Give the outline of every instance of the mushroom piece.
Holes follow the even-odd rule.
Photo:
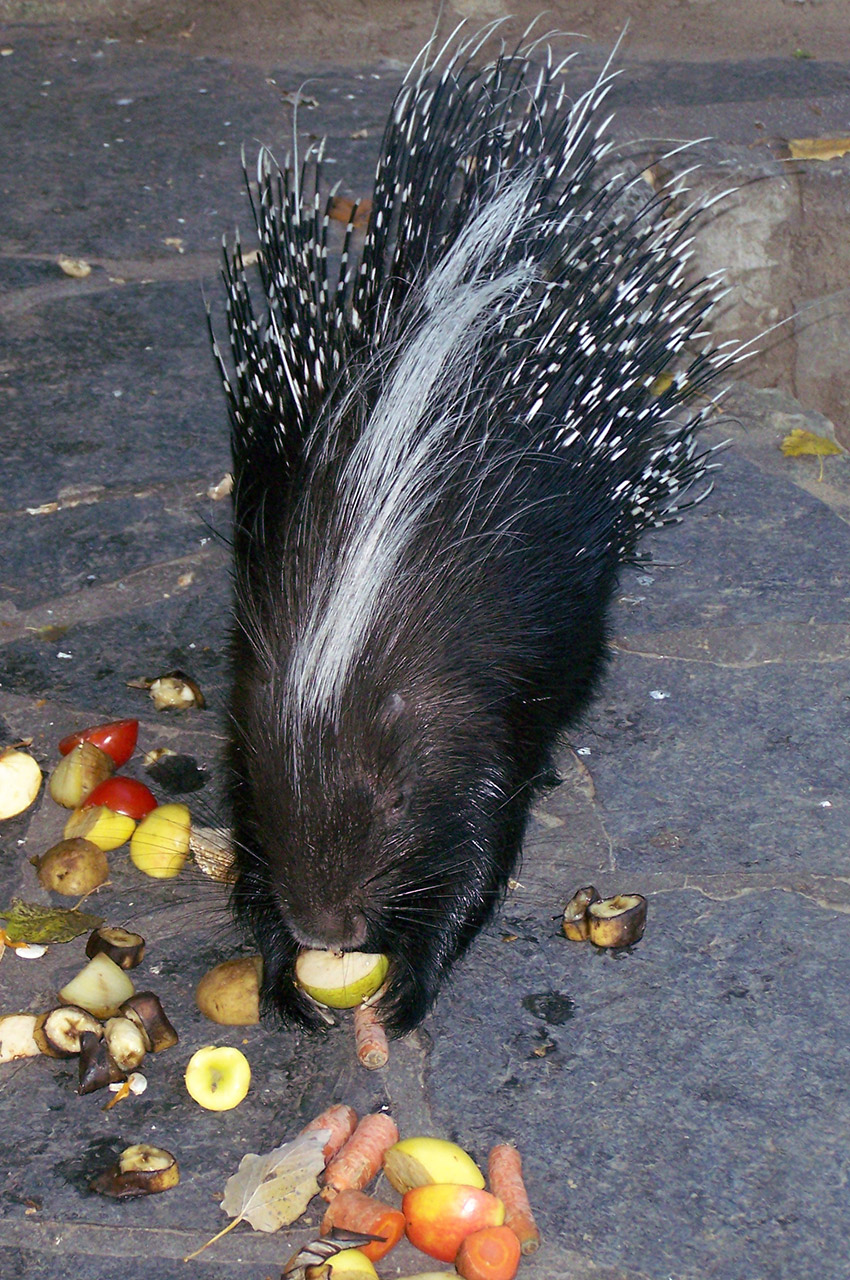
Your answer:
[[[33,1037],[41,1053],[50,1057],[64,1059],[80,1054],[83,1034],[90,1033],[99,1041],[103,1033],[103,1028],[98,1020],[87,1010],[71,1005],[59,1007],[38,1017],[33,1032]]]
[[[157,995],[151,991],[138,992],[121,1004],[118,1013],[138,1025],[146,1038],[148,1050],[156,1053],[161,1052],[177,1044],[179,1039],[178,1034],[166,1015]]]
[[[128,1017],[117,1016],[106,1020],[103,1033],[109,1055],[121,1071],[125,1074],[135,1070],[142,1062],[148,1049],[148,1039],[142,1028]]]
[[[99,1175],[90,1184],[90,1189],[101,1194],[121,1199],[161,1192],[177,1185],[179,1181],[179,1170],[175,1156],[166,1150],[142,1143],[126,1148],[119,1157],[117,1162]]]
[[[84,1032],[81,1037],[81,1045],[79,1057],[79,1079],[78,1094],[84,1095],[106,1087],[111,1083],[123,1081],[127,1073],[121,1069],[111,1056],[105,1039],[91,1032]]]
[[[619,894],[611,898],[592,903],[588,908],[589,936],[592,943],[602,948],[618,948],[636,943],[643,935],[646,923],[647,899],[639,894]]]
[[[588,909],[591,904],[600,900],[600,895],[594,886],[588,886],[577,890],[564,909],[562,923],[562,931],[565,937],[574,941],[585,941],[589,936],[589,924],[587,916]]]
[[[135,968],[142,961],[145,951],[145,940],[141,935],[117,926],[100,926],[93,931],[86,944],[86,956],[92,960],[97,954],[105,954],[124,971]]]

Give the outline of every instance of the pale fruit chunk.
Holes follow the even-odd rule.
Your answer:
[[[82,741],[67,754],[63,756],[52,772],[48,784],[49,793],[57,804],[70,809],[78,808],[95,787],[114,773],[115,765],[111,757],[95,744],[88,741]]]
[[[646,926],[647,908],[647,899],[640,894],[619,894],[611,898],[592,903],[588,908],[589,936],[592,943],[602,948],[616,948],[634,944],[642,937]]]
[[[69,817],[65,825],[64,834],[65,839],[81,839],[89,841],[105,852],[109,852],[123,845],[133,833],[136,825],[135,820],[126,815],[118,813],[103,806],[76,809]]]
[[[471,1186],[481,1189],[486,1185],[484,1175],[466,1151],[452,1142],[434,1137],[410,1137],[397,1142],[386,1154],[383,1171],[391,1185],[402,1195],[414,1187],[435,1183]]]
[[[98,1176],[90,1185],[92,1191],[120,1199],[161,1192],[179,1184],[179,1169],[175,1157],[166,1150],[146,1144],[137,1144],[122,1151],[117,1163]]]
[[[357,952],[338,953],[324,950],[305,949],[300,952],[296,960],[295,971],[297,982],[307,994],[320,1003],[333,1008],[352,1008],[376,992],[384,982],[389,966],[387,955]]]
[[[40,1049],[34,1038],[34,1033],[37,1021],[37,1015],[26,1013],[16,1013],[0,1017],[0,1063],[39,1055]]]
[[[93,1014],[96,1018],[103,1019],[116,1015],[121,1004],[133,996],[134,986],[127,973],[103,953],[97,955],[72,979],[59,991],[58,995],[63,1004],[77,1006]]]
[[[130,847],[130,857],[135,866],[144,873],[154,878],[172,878],[180,872],[188,856],[191,824],[189,809],[183,804],[173,803],[159,806],[148,814],[139,824],[132,836]]]
[[[199,1049],[191,1058],[185,1070],[185,1083],[190,1096],[204,1108],[215,1111],[229,1110],[237,1106],[247,1094],[251,1080],[250,1064],[244,1054],[234,1047],[209,1045]]]
[[[196,989],[196,1002],[199,1009],[207,1018],[221,1025],[253,1025],[259,1023],[259,986],[262,975],[262,960],[260,956],[251,955],[232,958],[219,964],[203,976]]]
[[[41,787],[42,777],[40,767],[34,758],[25,751],[9,749],[0,753],[0,820],[13,817],[27,809],[35,800]]]
[[[378,1280],[378,1273],[369,1259],[359,1249],[345,1249],[328,1259],[332,1280]]]

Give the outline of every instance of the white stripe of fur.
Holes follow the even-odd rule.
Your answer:
[[[305,722],[337,717],[346,683],[383,600],[391,588],[418,521],[432,503],[443,481],[442,446],[463,421],[463,392],[482,333],[498,316],[500,302],[521,292],[533,277],[534,267],[527,262],[491,279],[491,272],[522,221],[531,186],[529,178],[507,184],[478,213],[423,287],[422,320],[407,345],[346,463],[341,480],[336,520],[344,531],[341,549],[328,582],[320,583],[301,634],[294,647],[289,670],[286,703],[297,741]]]

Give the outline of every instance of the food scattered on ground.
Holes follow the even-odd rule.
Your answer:
[[[188,807],[179,803],[170,803],[156,807],[138,825],[132,835],[130,846],[130,857],[136,867],[151,877],[165,879],[178,875],[188,857],[191,819]]]
[[[206,706],[204,697],[199,686],[191,677],[180,671],[172,671],[152,680],[149,685],[149,691],[156,710],[172,710],[183,711],[196,707],[201,710]]]
[[[124,1082],[127,1073],[121,1069],[112,1057],[105,1040],[102,1036],[86,1031],[81,1035],[81,1045],[78,1060],[79,1083],[77,1092],[82,1096],[95,1092],[117,1082]]]
[[[329,1201],[342,1190],[349,1189],[362,1190],[381,1169],[386,1151],[399,1139],[397,1127],[391,1117],[385,1113],[379,1112],[364,1116],[359,1122],[352,1136],[325,1169],[324,1182],[321,1194],[323,1198]]]
[[[358,1116],[353,1108],[345,1104],[333,1104],[307,1124],[302,1132],[306,1133],[321,1130],[327,1131],[328,1136],[323,1149],[323,1157],[326,1166],[338,1152],[339,1152],[353,1134],[358,1124]]]
[[[0,751],[0,820],[11,818],[23,812],[34,802],[40,791],[42,780],[41,770],[36,760],[27,752],[13,748]]]
[[[130,1073],[140,1066],[148,1050],[147,1038],[141,1027],[134,1021],[125,1016],[119,1015],[107,1020],[104,1025],[103,1034],[110,1056],[125,1075]]]
[[[390,961],[385,955],[357,952],[337,953],[325,950],[305,949],[300,952],[296,960],[295,970],[296,980],[305,992],[318,1002],[332,1008],[353,1008],[378,991],[386,977]]]
[[[455,1263],[459,1275],[466,1280],[514,1280],[521,1257],[520,1244],[510,1227],[504,1225],[484,1228],[468,1235],[461,1244]]]
[[[144,957],[145,949],[145,941],[142,935],[117,926],[105,926],[100,926],[91,933],[86,945],[86,956],[91,959],[98,954],[105,954],[122,969],[130,970],[138,966]]]
[[[123,1199],[162,1192],[179,1184],[179,1171],[176,1159],[169,1151],[146,1144],[137,1144],[124,1149],[117,1162],[95,1178],[90,1185],[91,1190],[107,1196]]]
[[[158,996],[152,991],[137,992],[121,1004],[119,1013],[133,1021],[139,1026],[146,1038],[149,1052],[159,1053],[172,1047],[178,1043],[178,1034],[166,1015]]]
[[[133,778],[122,775],[114,775],[99,783],[94,789],[82,802],[82,808],[103,805],[115,812],[125,814],[138,822],[158,806],[153,794],[145,784]]]
[[[16,1013],[0,1016],[0,1064],[24,1058],[38,1056],[41,1051],[33,1036],[38,1016],[30,1013]]]
[[[504,1206],[500,1200],[489,1192],[480,1188],[451,1184],[428,1184],[411,1189],[403,1195],[402,1210],[405,1218],[407,1239],[423,1252],[444,1262],[453,1262],[464,1239],[473,1232],[491,1226],[501,1226],[504,1221]]]
[[[49,891],[65,896],[77,898],[85,896],[107,881],[109,873],[108,860],[104,851],[91,841],[79,837],[60,841],[39,857],[31,859],[42,887]]]
[[[513,1144],[503,1143],[493,1147],[489,1153],[488,1166],[488,1177],[490,1189],[505,1205],[505,1225],[511,1229],[519,1241],[522,1253],[528,1255],[536,1252],[540,1243],[540,1234],[534,1218],[522,1174],[522,1163],[520,1153]]]
[[[485,1186],[484,1175],[469,1155],[459,1145],[443,1139],[427,1136],[417,1136],[404,1139],[393,1145],[385,1155],[384,1173],[391,1185],[402,1195],[413,1188],[431,1183],[456,1184],[481,1188]]]
[[[389,1046],[387,1036],[374,1007],[369,1004],[360,1004],[354,1010],[355,1047],[358,1059],[361,1065],[370,1070],[380,1069],[387,1064],[389,1057]]]
[[[58,748],[60,755],[66,755],[83,741],[92,743],[110,756],[116,768],[120,768],[131,758],[137,742],[139,725],[138,719],[123,719],[90,727],[67,736],[59,742]]]
[[[78,1055],[81,1049],[81,1039],[84,1033],[89,1032],[99,1039],[102,1034],[102,1026],[98,1019],[88,1011],[80,1007],[71,1005],[59,1007],[37,1017],[33,1036],[40,1052],[46,1056],[64,1059]]]
[[[115,763],[109,755],[90,741],[81,741],[68,754],[64,755],[52,771],[48,783],[48,790],[51,797],[60,806],[71,809],[77,809],[100,783],[110,778],[115,769]]]
[[[589,924],[587,916],[587,910],[590,904],[600,900],[600,896],[594,885],[578,889],[563,911],[562,931],[569,940],[578,941],[586,941],[589,936]]]
[[[58,996],[63,1004],[80,1006],[101,1020],[116,1015],[121,1004],[134,994],[134,986],[127,974],[106,955],[98,954],[81,971],[60,989]]]
[[[190,835],[190,852],[200,871],[212,879],[224,883],[233,883],[236,877],[234,852],[230,832],[222,828],[198,827],[193,825]]]
[[[377,1280],[379,1274],[370,1260],[361,1249],[347,1249],[340,1252],[328,1260],[332,1280]]]
[[[247,1094],[251,1081],[251,1070],[248,1060],[240,1050],[231,1046],[218,1046],[208,1045],[196,1051],[190,1059],[185,1070],[185,1084],[190,1096],[205,1109],[216,1111],[230,1110],[240,1104]]]
[[[405,1217],[401,1211],[361,1191],[349,1189],[339,1192],[330,1203],[323,1217],[320,1229],[321,1235],[327,1235],[335,1228],[358,1232],[378,1238],[360,1247],[363,1254],[372,1262],[378,1261],[398,1243],[405,1231]]]
[[[105,852],[110,852],[124,844],[134,832],[136,827],[135,821],[127,815],[117,813],[104,806],[75,809],[70,815],[65,825],[64,834],[65,839],[81,838],[92,842]]]
[[[262,975],[262,959],[257,954],[237,957],[221,962],[203,976],[197,986],[195,994],[196,1003],[202,1014],[217,1024],[237,1026],[253,1025],[259,1023],[259,987]]]
[[[601,948],[618,948],[634,944],[642,937],[645,929],[647,913],[647,900],[639,894],[619,894],[614,897],[591,904],[588,908],[589,934],[591,942]]]

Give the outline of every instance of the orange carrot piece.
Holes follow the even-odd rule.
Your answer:
[[[353,1108],[345,1104],[337,1103],[330,1106],[302,1129],[303,1133],[319,1130],[329,1130],[330,1136],[323,1149],[324,1160],[327,1165],[351,1137],[357,1126],[358,1118]]]
[[[373,1262],[378,1261],[396,1245],[404,1234],[405,1220],[402,1212],[360,1191],[349,1189],[340,1192],[329,1205],[321,1222],[320,1233],[327,1236],[334,1227],[384,1238],[355,1246]]]
[[[397,1127],[389,1115],[383,1113],[373,1113],[362,1118],[354,1133],[339,1153],[326,1168],[321,1196],[330,1202],[343,1189],[362,1190],[381,1169],[386,1152],[399,1138]]]
[[[387,1037],[375,1010],[372,1006],[362,1004],[354,1010],[354,1021],[355,1041],[358,1060],[366,1069],[379,1069],[387,1065],[389,1050]]]
[[[508,1226],[494,1226],[481,1229],[468,1235],[461,1244],[455,1263],[458,1274],[466,1280],[514,1280],[521,1258],[520,1242],[514,1232]]]
[[[519,1152],[511,1143],[495,1145],[489,1153],[488,1174],[490,1189],[505,1204],[505,1225],[513,1231],[519,1241],[523,1255],[534,1253],[540,1245],[540,1233],[534,1219],[522,1174],[522,1164]]]

